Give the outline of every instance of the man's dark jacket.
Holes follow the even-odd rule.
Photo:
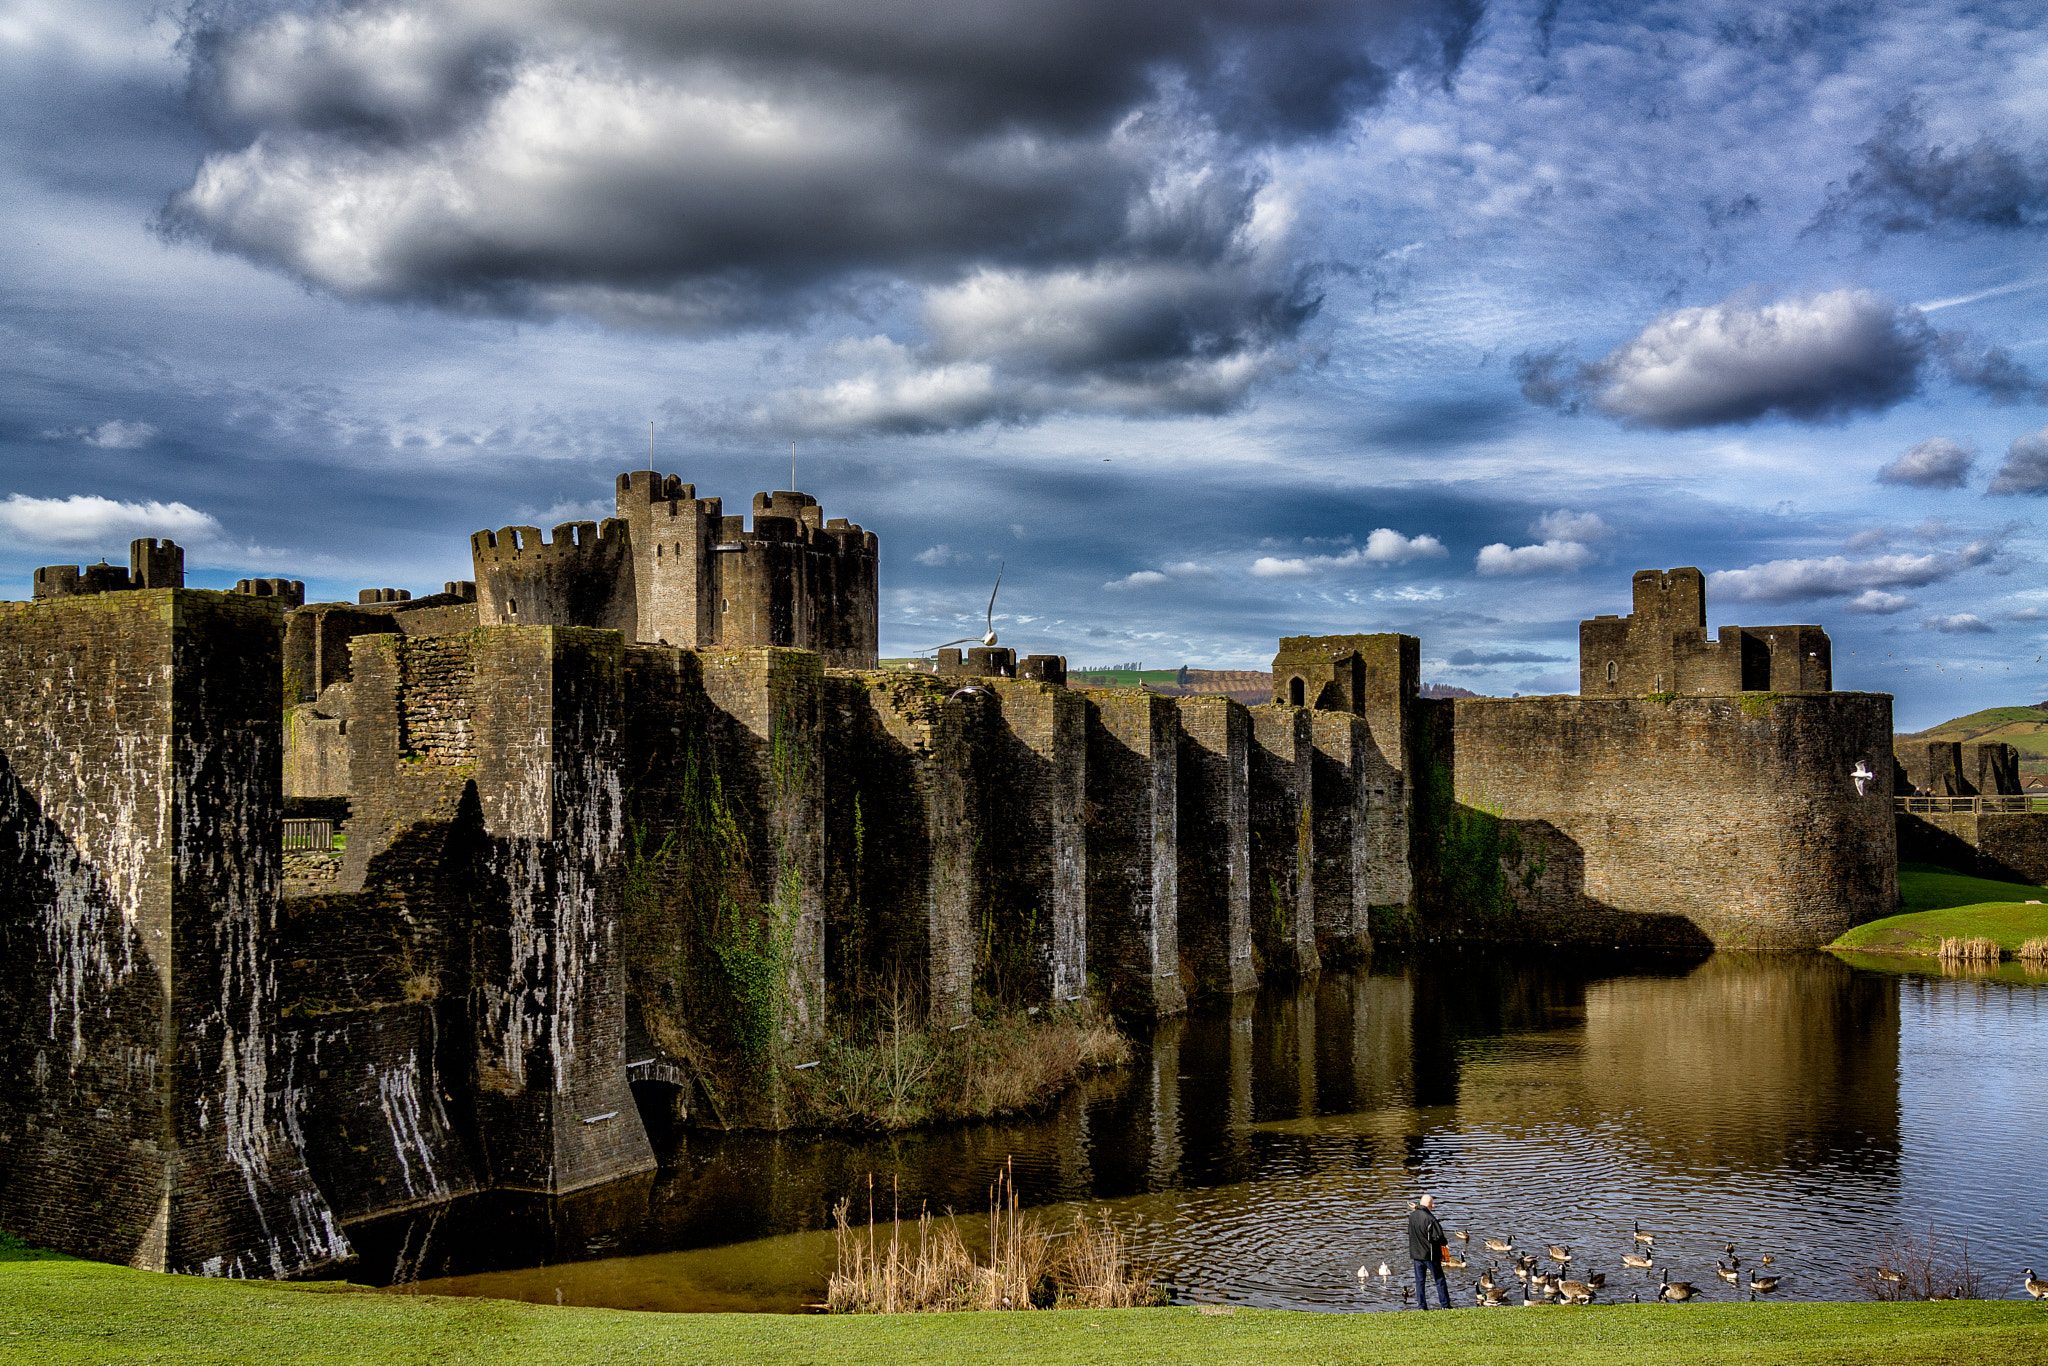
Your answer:
[[[1447,1245],[1447,1239],[1439,1221],[1430,1209],[1419,1206],[1408,1215],[1408,1236],[1410,1259],[1416,1262],[1434,1262],[1437,1256],[1436,1248]]]

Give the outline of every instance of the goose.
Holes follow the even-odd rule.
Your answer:
[[[1453,1231],[1451,1235],[1462,1243],[1469,1243],[1470,1239],[1469,1231],[1463,1230]]]
[[[1902,1273],[1887,1267],[1879,1267],[1876,1273],[1881,1280],[1894,1285],[1901,1284],[1904,1278]]]
[[[1468,1263],[1464,1257],[1453,1253],[1446,1246],[1440,1264],[1449,1269],[1461,1269],[1467,1267]]]
[[[1533,1282],[1531,1286],[1525,1287],[1522,1307],[1534,1307],[1549,1304],[1548,1290],[1542,1290],[1532,1294],[1532,1291],[1536,1289]]]
[[[1633,1242],[1646,1246],[1654,1244],[1655,1238],[1653,1233],[1646,1232],[1641,1229],[1639,1221],[1633,1221]]]
[[[1488,1237],[1483,1240],[1487,1250],[1502,1253],[1506,1253],[1515,1251],[1514,1235],[1510,1234],[1505,1240]]]
[[[1558,1283],[1557,1290],[1566,1303],[1587,1304],[1591,1302],[1598,1287],[1584,1281],[1574,1280],[1565,1280]]]
[[[1404,1283],[1402,1290],[1402,1302],[1405,1307],[1413,1297],[1413,1288]]]
[[[1596,1289],[1604,1288],[1606,1280],[1604,1273],[1588,1271],[1583,1278],[1586,1283]]]
[[[1725,1250],[1728,1257],[1730,1266],[1739,1269],[1742,1265],[1742,1261],[1735,1255],[1735,1249],[1734,1244],[1730,1243],[1726,1245]]]
[[[1526,1284],[1531,1280],[1531,1269],[1527,1266],[1518,1261],[1513,1268],[1513,1273],[1518,1280]]]
[[[1655,1263],[1653,1257],[1645,1256],[1630,1252],[1623,1254],[1621,1259],[1624,1265],[1633,1269],[1642,1269],[1646,1270],[1654,1268]]]
[[[1764,1277],[1757,1276],[1753,1268],[1749,1274],[1748,1287],[1753,1294],[1768,1294],[1774,1292],[1778,1287],[1782,1278],[1776,1275]]]
[[[1550,1258],[1561,1265],[1569,1263],[1572,1258],[1572,1251],[1570,1247],[1555,1245],[1548,1245],[1546,1250]]]
[[[1765,1253],[1760,1255],[1759,1261],[1766,1266],[1774,1264],[1776,1259],[1773,1254]]]
[[[2048,1298],[2048,1281],[2037,1279],[2031,1267],[2024,1269],[2024,1287],[2031,1297],[2038,1299]]]
[[[1716,1267],[1716,1274],[1725,1281],[1731,1283],[1736,1283],[1740,1277],[1737,1269],[1717,1262]]]
[[[1480,1287],[1489,1291],[1495,1288],[1499,1283],[1495,1273],[1497,1269],[1490,1263],[1484,1270],[1478,1283]]]
[[[1663,1270],[1659,1293],[1661,1298],[1674,1302],[1685,1302],[1696,1296],[1698,1291],[1694,1284],[1687,1282],[1674,1282],[1669,1279],[1668,1268]]]
[[[1488,1285],[1483,1288],[1479,1302],[1484,1307],[1502,1307],[1508,1303],[1506,1296],[1508,1292],[1506,1285]]]

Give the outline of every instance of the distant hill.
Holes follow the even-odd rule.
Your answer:
[[[1438,683],[1424,683],[1421,687],[1419,695],[1424,698],[1443,699],[1476,698],[1486,696],[1458,686]]]
[[[2022,774],[2048,773],[2048,701],[2031,705],[1995,707],[1948,720],[1921,732],[1897,735],[1894,744],[1916,740],[1975,742],[2001,742],[2013,745],[2020,753]]]

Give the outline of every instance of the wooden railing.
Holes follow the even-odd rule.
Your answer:
[[[334,821],[327,819],[286,819],[283,823],[283,848],[288,851],[298,850],[329,851],[334,847]]]
[[[2000,795],[1965,797],[1925,796],[1895,796],[1895,807],[1898,812],[1920,814],[2048,814],[2048,794],[2040,795]]]

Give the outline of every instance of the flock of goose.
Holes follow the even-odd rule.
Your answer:
[[[1575,1256],[1571,1246],[1548,1244],[1543,1248],[1554,1268],[1548,1272],[1541,1271],[1542,1259],[1533,1252],[1520,1252],[1512,1233],[1505,1238],[1483,1237],[1481,1243],[1487,1252],[1515,1258],[1504,1276],[1491,1258],[1472,1290],[1479,1307],[1534,1306],[1553,1304],[1589,1304],[1608,1286],[1605,1274],[1588,1268],[1575,1275],[1567,1274]],[[1624,1267],[1643,1271],[1646,1282],[1654,1271],[1658,1273],[1653,1298],[1679,1304],[1699,1296],[1701,1287],[1690,1281],[1672,1281],[1668,1267],[1658,1267],[1655,1251],[1656,1236],[1634,1221],[1631,1249],[1620,1257]],[[1770,1266],[1776,1261],[1772,1254],[1760,1254],[1743,1280],[1744,1263],[1732,1243],[1725,1245],[1726,1261],[1715,1261],[1716,1276],[1740,1290],[1747,1288],[1751,1298],[1776,1292],[1785,1277],[1781,1274],[1758,1275],[1757,1265]],[[1463,1251],[1445,1248],[1443,1266],[1448,1270],[1464,1269],[1470,1264]],[[1376,1270],[1383,1283],[1395,1273],[1384,1260]],[[1460,1244],[1470,1245],[1471,1235],[1463,1230],[1449,1234]],[[1404,1304],[1413,1299],[1414,1289],[1404,1285],[1401,1293]],[[1356,1274],[1363,1283],[1371,1273],[1361,1265]],[[1630,1301],[1640,1302],[1640,1290],[1630,1290]],[[2028,1291],[2037,1284],[2028,1271]],[[2044,1294],[2048,1298],[2048,1283],[2041,1283]]]
[[[1479,1307],[1532,1307],[1551,1304],[1590,1304],[1607,1285],[1605,1274],[1588,1269],[1573,1277],[1565,1274],[1575,1255],[1571,1246],[1548,1244],[1544,1249],[1555,1269],[1547,1273],[1540,1270],[1541,1259],[1533,1253],[1519,1253],[1513,1233],[1504,1238],[1483,1237],[1482,1246],[1490,1253],[1516,1257],[1509,1270],[1513,1281],[1499,1275],[1497,1264],[1490,1258],[1472,1292]],[[1646,1283],[1653,1271],[1658,1274],[1653,1299],[1677,1303],[1689,1302],[1701,1293],[1695,1282],[1671,1280],[1669,1268],[1656,1265],[1655,1234],[1642,1229],[1639,1221],[1632,1221],[1632,1247],[1619,1258],[1625,1267],[1643,1271]],[[1725,1244],[1726,1261],[1715,1261],[1717,1278],[1741,1290],[1747,1288],[1750,1299],[1776,1292],[1785,1277],[1781,1274],[1759,1275],[1755,1265],[1749,1267],[1746,1282],[1742,1276],[1745,1264],[1732,1243]],[[2048,1280],[2038,1278],[2030,1266],[2023,1271],[2024,1289],[2033,1300],[2048,1300]],[[1463,1252],[1445,1248],[1443,1266],[1448,1270],[1466,1269],[1470,1264]],[[1901,1273],[1881,1267],[1876,1274],[1894,1284],[1903,1280]],[[1383,1260],[1376,1271],[1383,1284],[1396,1273]],[[1459,1244],[1470,1245],[1470,1233],[1462,1230],[1450,1234]],[[1757,1265],[1772,1266],[1776,1257],[1766,1252],[1757,1256]],[[1416,1290],[1403,1284],[1403,1305],[1411,1301]],[[1355,1274],[1363,1284],[1371,1273],[1362,1265]],[[1640,1302],[1640,1290],[1630,1290],[1630,1301]],[[1519,1281],[1520,1299],[1511,1298]]]

